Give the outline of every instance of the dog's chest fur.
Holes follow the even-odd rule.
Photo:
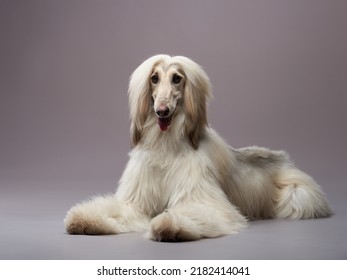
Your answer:
[[[158,143],[157,147],[148,147],[139,145],[132,150],[130,154],[130,159],[122,178],[118,194],[123,200],[136,204],[143,213],[152,217],[162,212],[187,196],[187,189],[194,187],[189,182],[196,180],[199,172],[197,159],[194,159],[195,152],[187,145],[187,149],[181,147],[177,150],[172,147],[168,149]],[[132,174],[132,176],[128,176],[127,173]]]

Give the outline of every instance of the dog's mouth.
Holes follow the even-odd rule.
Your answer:
[[[162,131],[166,131],[170,125],[171,124],[172,116],[168,117],[164,117],[166,118],[160,117],[157,118],[157,122],[159,126]]]
[[[177,107],[172,108],[171,111],[167,106],[160,110],[156,110],[155,112],[157,119],[157,123],[159,126],[161,131],[166,131],[169,127],[171,124],[173,118],[176,113],[176,109]]]

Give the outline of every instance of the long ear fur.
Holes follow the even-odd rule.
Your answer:
[[[194,149],[198,149],[200,139],[204,130],[208,124],[207,122],[206,105],[206,99],[212,96],[211,91],[211,85],[208,77],[202,68],[197,64],[191,60],[185,57],[178,56],[174,58],[182,67],[186,77],[185,87],[184,94],[184,104],[186,117],[185,122],[185,132],[188,139],[191,145]]]
[[[143,130],[143,125],[145,124],[148,113],[150,109],[151,96],[150,89],[149,78],[152,73],[154,66],[161,61],[170,58],[169,56],[165,55],[157,55],[150,58],[145,61],[135,70],[131,76],[129,84],[129,91],[128,89],[130,111],[131,125],[130,129],[132,140],[132,145],[136,146],[141,139]]]

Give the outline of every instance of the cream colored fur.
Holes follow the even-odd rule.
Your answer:
[[[121,178],[115,195],[94,198],[71,208],[64,221],[67,232],[71,234],[115,234],[133,231],[147,231],[146,237],[158,241],[184,241],[235,233],[245,227],[248,219],[287,218],[293,219],[325,217],[331,215],[331,211],[326,199],[320,188],[311,177],[296,168],[285,152],[256,147],[234,149],[228,146],[225,142],[215,131],[208,127],[206,113],[206,99],[211,96],[209,79],[201,67],[188,58],[177,56],[158,55],[148,59],[135,70],[131,78],[129,88],[130,114],[132,122],[131,131],[133,146],[128,163]],[[166,118],[158,118],[165,110]]]

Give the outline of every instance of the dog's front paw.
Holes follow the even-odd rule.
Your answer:
[[[185,228],[183,224],[182,225],[181,220],[176,214],[166,211],[152,219],[149,230],[146,235],[147,238],[157,241],[162,242],[171,242],[190,241],[195,240],[200,238],[199,235],[193,232],[192,228]]]
[[[65,228],[68,234],[89,235],[117,234],[118,233],[116,221],[114,219],[98,215],[97,215],[91,211],[87,211],[87,209],[80,209],[80,207],[73,207],[67,214],[64,221]]]
[[[84,234],[88,234],[88,223],[87,223],[83,220],[76,220],[78,221],[66,222],[65,221],[65,225],[67,233],[72,234],[80,234],[80,235]]]
[[[166,212],[165,212],[152,219],[151,223],[150,224],[150,228],[148,233],[148,237],[156,241],[168,242],[181,241],[179,238],[178,234],[179,230],[174,220],[174,216]]]
[[[90,235],[97,234],[95,230],[95,222],[92,221],[83,216],[83,214],[79,213],[76,211],[70,210],[67,215],[64,221],[66,231],[70,234],[80,234],[78,235],[88,234]]]

